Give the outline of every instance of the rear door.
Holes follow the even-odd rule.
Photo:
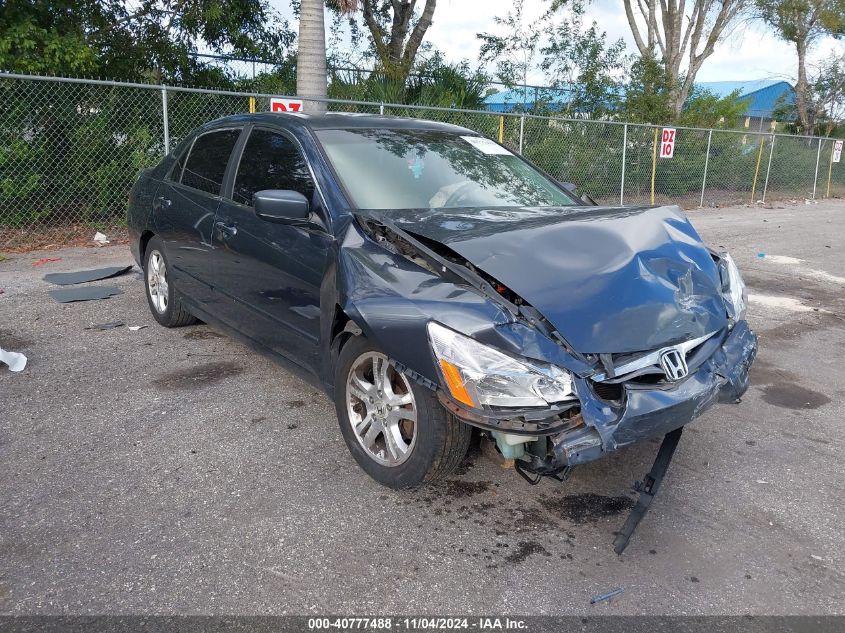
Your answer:
[[[179,157],[159,190],[154,203],[154,220],[157,233],[163,241],[173,277],[180,291],[195,301],[204,304],[213,300],[211,289],[213,282],[211,271],[212,241],[215,214],[220,201],[227,164],[241,132],[241,127],[208,131],[197,136],[183,155]]]
[[[220,292],[226,296],[224,320],[271,349],[312,370],[316,367],[320,320],[320,287],[328,259],[328,252],[332,239],[326,229],[324,202],[316,187],[312,173],[296,139],[280,130],[255,127],[249,133],[233,176],[232,193],[221,201],[216,216],[214,238],[216,252],[214,273]],[[269,222],[255,216],[252,197],[258,191],[268,189],[299,191],[311,202],[311,223],[305,227]]]

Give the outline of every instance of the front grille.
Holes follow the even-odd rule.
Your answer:
[[[606,400],[621,400],[623,393],[623,385],[620,383],[613,383],[593,382],[592,385],[594,391],[599,398]]]

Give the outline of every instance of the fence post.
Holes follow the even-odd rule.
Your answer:
[[[829,171],[827,185],[826,196],[824,197],[828,198],[830,197],[830,193],[832,177],[833,152],[835,145],[835,141],[832,141],[831,152],[829,164]]]
[[[769,157],[766,175],[762,197],[762,202],[766,203],[765,202],[765,197],[766,195],[772,161],[774,145],[775,145],[776,135],[772,134],[770,149],[770,155]]]
[[[519,154],[522,155],[523,151],[524,129],[524,124],[525,118],[523,113],[520,118],[519,144]]]
[[[818,174],[820,161],[820,156],[822,145],[823,140],[820,136],[819,140],[819,144],[817,154],[817,158],[815,170],[813,189],[812,195],[812,199],[815,200],[816,195]]]
[[[165,156],[169,154],[170,140],[169,127],[168,104],[167,88],[164,85],[161,87],[162,103],[163,129]]]
[[[754,175],[754,179],[752,184],[751,199],[751,205],[755,204],[756,190],[756,184],[758,179],[760,166],[765,143],[765,137],[761,137],[760,142],[760,148],[758,154]]]
[[[498,141],[500,144],[504,144],[504,131],[505,119],[504,115],[500,115],[499,118],[498,137]]]
[[[651,189],[650,202],[653,206],[655,202],[655,182],[657,158],[657,145],[659,128],[655,127],[654,131],[653,146],[653,156],[651,180]]]
[[[709,162],[709,155],[711,147],[712,135],[713,130],[709,129],[708,138],[704,170],[702,185],[701,195],[699,208],[703,208],[703,203],[706,185]]]
[[[627,140],[628,124],[625,123],[623,131],[623,140],[622,163],[620,195],[620,206],[624,206],[624,192],[626,169],[626,158]]]
[[[380,115],[384,115],[384,102],[380,103]]]

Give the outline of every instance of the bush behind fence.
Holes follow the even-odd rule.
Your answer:
[[[0,74],[0,247],[24,246],[43,230],[52,230],[57,241],[80,225],[121,231],[129,191],[138,171],[157,163],[179,140],[200,124],[225,115],[268,110],[271,96],[135,84]],[[661,129],[654,126],[389,104],[331,101],[328,110],[423,118],[461,125],[498,140],[531,160],[561,181],[571,182],[604,204],[642,204],[674,202],[686,207],[715,206],[785,198],[809,199],[845,195],[845,163],[832,163],[833,140],[730,130],[678,129],[673,158],[657,158]]]

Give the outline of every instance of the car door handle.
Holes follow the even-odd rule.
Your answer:
[[[215,223],[215,228],[219,230],[225,237],[231,237],[237,234],[237,227],[234,225],[227,225],[224,221],[219,221]]]
[[[157,198],[160,208],[165,209],[169,209],[172,205],[172,200],[163,196]]]

